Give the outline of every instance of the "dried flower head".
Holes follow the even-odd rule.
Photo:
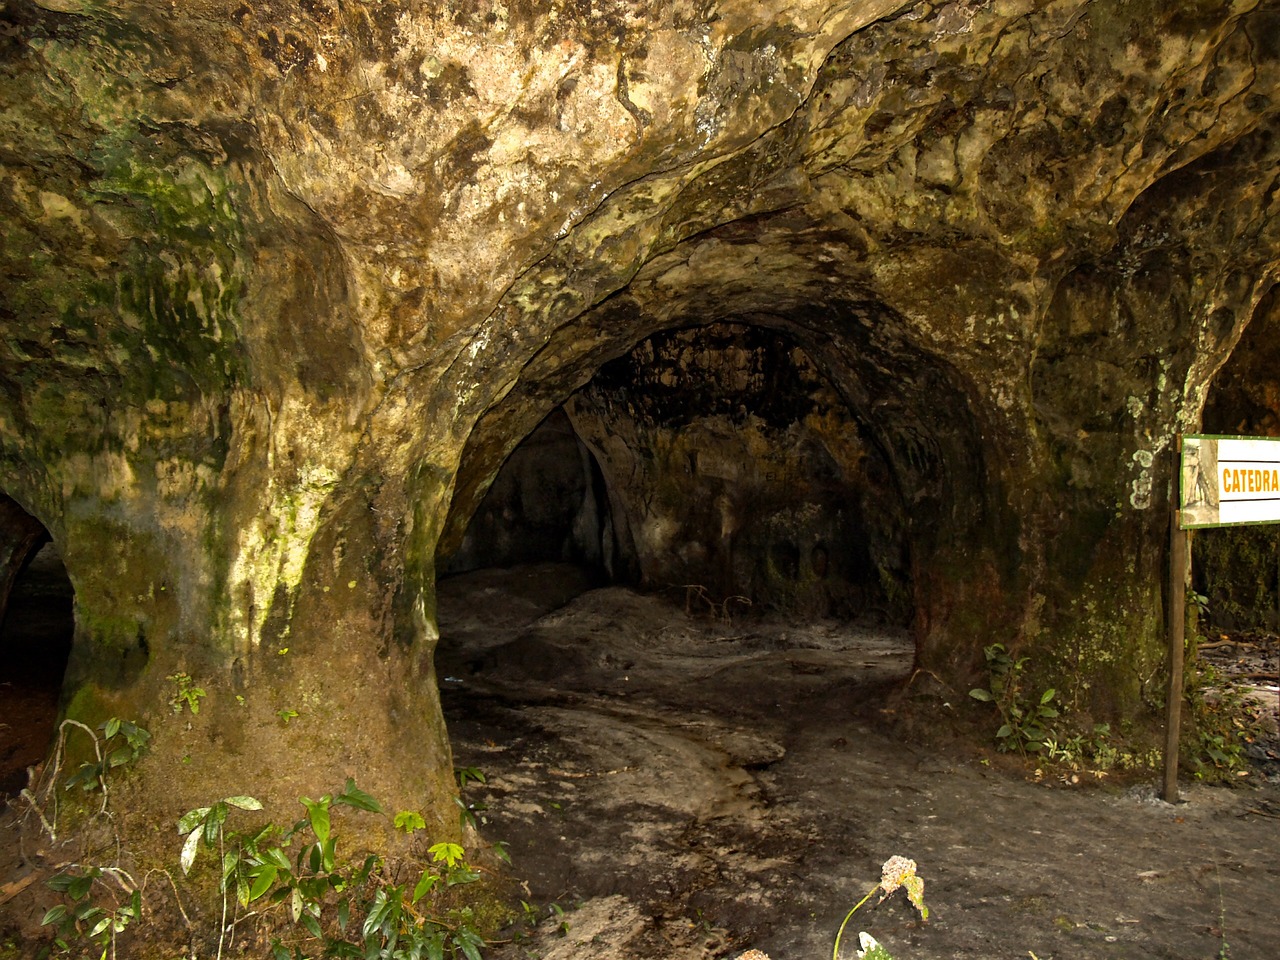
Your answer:
[[[916,875],[917,865],[914,860],[894,855],[882,865],[882,876],[880,884],[882,901],[900,888],[905,888],[910,901],[920,913],[922,919],[927,920],[928,910],[923,901],[923,880]]]

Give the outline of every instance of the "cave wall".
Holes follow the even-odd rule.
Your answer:
[[[155,723],[157,756],[195,756],[194,767],[153,766],[179,785],[172,806],[244,791],[281,803],[343,777],[360,757],[365,787],[453,822],[451,765],[433,677],[435,557],[455,552],[483,495],[520,441],[608,364],[660,332],[723,321],[784,332],[810,357],[880,454],[905,516],[919,666],[964,690],[993,639],[1017,646],[1082,716],[1140,716],[1159,691],[1162,562],[1173,434],[1197,428],[1209,388],[1278,276],[1280,10],[1276,2],[798,0],[778,10],[751,0],[476,2],[6,0],[0,11],[0,487],[50,532],[76,591],[76,638],[65,692],[70,714],[91,721],[120,712]],[[169,675],[182,669],[204,679],[210,702],[189,731],[168,719]],[[287,726],[274,718],[295,699],[308,707]],[[289,763],[246,762],[270,751]]]
[[[738,597],[729,607],[785,610],[811,616],[879,616],[905,620],[907,566],[899,498],[889,486],[887,470],[874,447],[862,440],[856,419],[802,349],[780,334],[760,326],[713,324],[648,337],[625,357],[607,363],[566,405],[576,428],[602,465],[616,514],[624,519],[644,587],[695,596],[694,608],[719,612],[728,597]]]

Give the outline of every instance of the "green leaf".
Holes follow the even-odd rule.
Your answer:
[[[412,896],[411,903],[415,904],[425,896],[439,882],[439,877],[433,874],[428,871],[424,871],[419,881],[415,887]]]
[[[193,828],[189,833],[184,843],[180,857],[180,864],[184,875],[189,874],[198,850],[198,845],[202,832]]]
[[[249,811],[259,811],[263,809],[262,803],[256,799],[250,796],[234,796],[225,798],[223,802],[242,810]]]
[[[289,871],[292,865],[286,853],[279,847],[271,847],[264,852],[262,856],[264,861],[275,866],[280,870]]]
[[[178,823],[178,831],[180,835],[184,835],[188,833],[201,823],[209,813],[211,809],[210,807],[202,807],[190,811],[181,818]]]
[[[104,911],[94,905],[91,901],[87,901],[76,906],[72,914],[75,920],[79,922],[86,922],[96,917],[101,915]]]
[[[221,828],[226,819],[228,812],[228,807],[224,801],[220,801],[214,804],[204,822],[203,831],[206,844],[212,847],[216,843],[221,832]]]
[[[60,904],[48,910],[41,921],[41,925],[47,925],[57,923],[65,918],[68,913],[66,906]]]
[[[425,821],[421,814],[415,811],[405,810],[396,814],[393,821],[395,828],[410,834],[417,830],[425,828]]]
[[[306,806],[311,827],[313,832],[320,843],[324,843],[330,836],[330,818],[329,807],[332,800],[327,796],[318,801],[313,801],[304,797],[299,800]]]
[[[340,930],[345,932],[349,923],[350,907],[350,901],[345,899],[338,905],[337,917]]]
[[[378,801],[367,793],[359,789],[352,778],[347,778],[343,791],[334,798],[333,803],[343,804],[374,813],[383,813],[382,808]]]
[[[303,913],[301,917],[301,923],[312,935],[318,939],[323,939],[323,932],[317,919],[311,913]]]
[[[1049,688],[1041,695],[1040,702],[1042,705],[1047,704],[1056,696],[1056,692],[1053,688]]]
[[[460,845],[448,842],[440,842],[430,847],[428,851],[436,862],[444,862],[449,869],[454,867],[465,857],[465,851]]]
[[[252,902],[263,896],[275,882],[278,875],[278,868],[273,864],[266,864],[261,868],[249,890],[248,902]]]
[[[134,759],[133,750],[127,746],[122,746],[108,754],[105,762],[108,769],[113,769],[130,762]]]
[[[482,960],[480,949],[484,944],[483,940],[471,930],[464,927],[455,933],[452,939],[455,945],[459,947],[468,960]]]
[[[90,890],[95,878],[91,873],[74,878],[69,885],[66,892],[74,900],[79,900],[86,896]]]
[[[238,852],[234,850],[229,850],[224,855],[222,861],[222,889],[226,888],[228,879],[235,871],[239,862]]]
[[[478,872],[471,870],[464,864],[461,866],[447,870],[447,885],[451,887],[457,885],[472,883],[480,879],[480,875]]]
[[[980,688],[974,688],[969,692],[969,696],[974,699],[984,702],[990,702],[994,699],[990,691]]]
[[[364,922],[362,930],[363,937],[367,940],[375,931],[379,931],[390,910],[390,903],[385,889],[379,889],[375,895],[374,901]]]
[[[110,739],[116,735],[120,730],[122,721],[118,717],[113,717],[104,722],[102,729],[106,739]]]
[[[358,886],[365,882],[374,868],[380,863],[380,858],[370,853],[366,858],[360,869],[352,879],[352,885]]]
[[[65,893],[72,882],[76,879],[76,874],[60,873],[46,881],[46,885],[57,892]]]

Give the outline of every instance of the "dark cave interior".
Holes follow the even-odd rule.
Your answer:
[[[74,634],[73,590],[56,548],[46,537],[45,542],[27,555],[11,585],[7,605],[0,609],[0,719],[3,735],[0,739],[0,796],[12,795],[27,786],[27,767],[41,763],[47,757],[57,724],[60,695]]]
[[[719,323],[658,332],[599,368],[593,378],[543,420],[508,456],[473,515],[457,549],[440,560],[441,575],[541,560],[582,563],[604,581],[681,594],[694,589],[715,605],[736,597],[739,605],[816,617],[873,617],[903,625],[910,615],[909,551],[901,497],[881,448],[870,439],[841,394],[793,337],[759,325]]]

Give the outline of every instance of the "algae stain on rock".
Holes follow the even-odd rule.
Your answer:
[[[340,482],[340,476],[331,466],[315,463],[301,466],[295,483],[284,484],[271,479],[264,497],[265,505],[258,515],[240,530],[229,577],[228,605],[223,611],[223,630],[236,652],[247,652],[261,646],[265,625],[270,617],[279,618],[282,625],[278,640],[287,637],[289,630],[289,617],[310,551],[310,545],[320,526],[322,511],[330,495]],[[274,609],[283,603],[285,610]]]

